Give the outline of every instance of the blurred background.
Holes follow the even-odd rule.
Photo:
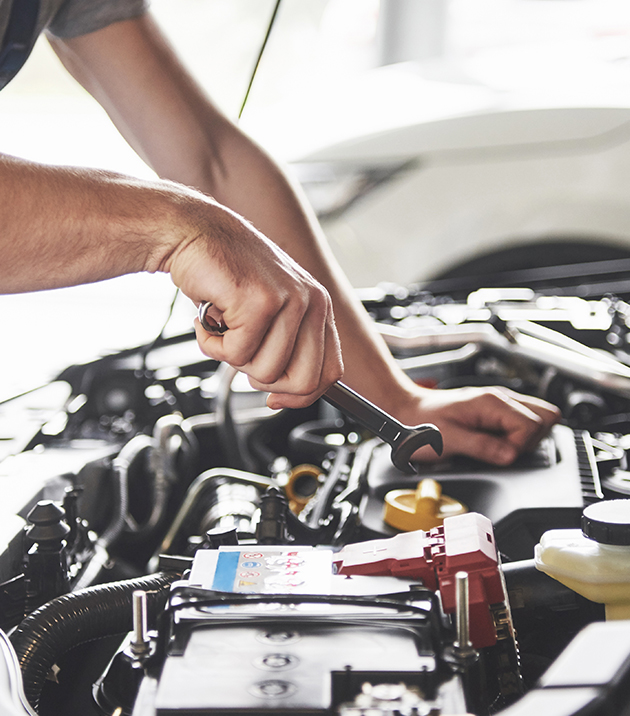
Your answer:
[[[594,247],[603,246],[601,256],[625,257],[630,248],[630,153],[630,4],[621,0],[297,0],[284,0],[240,124],[297,175],[319,214],[334,251],[357,288],[388,282],[407,283],[449,278],[472,261],[521,253],[545,255],[552,240],[585,261]],[[47,381],[67,365],[156,338],[168,317],[175,291],[168,277],[136,275],[88,286],[0,298],[0,400]],[[100,167],[142,177],[153,175],[119,136],[100,107],[67,76],[45,41],[41,39],[22,72],[0,94],[0,151],[40,162]],[[275,2],[268,0],[152,0],[152,11],[194,75],[224,112],[236,120]],[[178,302],[167,333],[184,331],[192,324],[193,309],[184,298]]]

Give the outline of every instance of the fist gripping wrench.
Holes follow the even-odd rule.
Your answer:
[[[412,473],[417,471],[410,461],[412,455],[420,448],[429,444],[438,455],[442,454],[443,443],[441,434],[437,427],[429,423],[416,426],[406,426],[338,380],[330,386],[322,398],[360,425],[373,433],[391,446],[391,460],[395,467],[404,473]],[[203,329],[214,335],[222,335],[229,328],[208,315],[207,310],[213,305],[209,301],[199,305],[198,317]]]

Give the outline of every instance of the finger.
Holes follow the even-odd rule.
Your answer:
[[[273,294],[261,291],[256,293],[252,287],[248,296],[243,296],[237,304],[230,309],[224,311],[225,324],[231,328],[223,335],[224,341],[225,361],[238,368],[246,366],[254,359],[264,342],[268,334],[274,325],[278,315],[282,312],[287,298],[279,293]],[[283,337],[279,335],[276,350],[281,353],[283,349],[282,341]],[[248,371],[243,368],[244,373]]]
[[[507,438],[520,452],[532,449],[544,436],[548,434],[552,426],[560,420],[562,414],[556,407],[546,402],[531,396],[522,395],[505,389],[507,404],[512,408],[512,412],[505,414],[505,418],[512,423],[512,429],[507,431]]]
[[[496,431],[501,438],[501,432],[504,438],[519,451],[522,450],[539,436],[544,429],[543,421],[536,413],[520,402],[508,400],[498,404],[493,412],[497,423],[485,425],[488,431]]]
[[[259,389],[275,393],[291,393],[301,395],[310,395],[318,390],[321,382],[322,372],[329,346],[326,342],[332,339],[332,321],[329,317],[330,310],[325,297],[320,305],[311,305],[306,313],[297,333],[293,351],[281,375],[275,377],[274,381],[256,380]]]
[[[504,396],[510,400],[526,406],[540,417],[546,422],[549,420],[558,419],[561,415],[559,409],[554,405],[540,398],[533,396],[516,392],[506,387],[500,386],[490,389]]]
[[[343,376],[343,365],[339,340],[334,324],[330,321],[326,324],[324,359],[317,386],[315,390],[307,394],[285,393],[281,384],[276,384],[267,401],[268,406],[273,409],[284,408],[296,408],[308,406],[321,396],[332,384]]]
[[[254,299],[240,304],[238,309],[222,311],[222,319],[229,329],[219,336],[208,332],[202,327],[198,319],[195,319],[195,329],[198,342],[202,351],[207,355],[218,360],[224,361],[235,367],[247,365],[259,349],[273,322],[276,315],[282,308],[282,301],[266,298],[260,295]]]
[[[310,340],[313,344],[311,353],[312,371],[319,375],[323,358],[323,327],[326,317],[326,302],[322,292],[321,306],[317,305],[317,294],[313,292],[311,296],[298,298],[286,303],[275,317],[257,350],[250,360],[245,364],[236,366],[258,385],[260,390],[271,390],[278,380],[286,378],[287,374],[294,372],[295,357],[300,355],[300,347]],[[310,392],[310,388],[305,387],[302,392]],[[299,382],[301,376],[296,376],[295,381]],[[320,345],[314,346],[318,340]]]
[[[218,361],[224,361],[223,336],[208,333],[202,326],[198,318],[194,318],[194,328],[198,344],[202,352],[207,356]]]
[[[475,430],[468,427],[455,424],[450,424],[446,427],[439,426],[443,436],[444,446],[442,458],[451,456],[455,454],[464,456],[499,466],[505,466],[510,464],[516,459],[520,452],[518,448],[504,437],[487,432]],[[435,455],[423,450],[419,450],[411,457],[415,461],[435,461]]]
[[[531,396],[514,393],[510,390],[511,395],[510,397],[525,406],[537,415],[542,421],[547,430],[552,426],[561,420],[562,416],[561,412],[558,407],[544,400]]]

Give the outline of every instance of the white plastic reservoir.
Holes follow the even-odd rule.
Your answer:
[[[535,563],[537,568],[588,599],[605,605],[607,619],[630,619],[630,499],[603,501],[590,505],[584,510],[582,518],[582,529],[566,529],[552,530],[544,533],[535,549]]]

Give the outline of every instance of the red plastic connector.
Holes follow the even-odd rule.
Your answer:
[[[476,649],[496,644],[497,636],[490,606],[505,602],[505,597],[492,526],[489,519],[477,512],[445,518],[443,525],[426,532],[420,530],[401,534],[391,538],[348,545],[335,555],[334,562],[338,573],[350,575],[386,575],[421,580],[426,587],[440,591],[444,611],[452,614],[455,610],[455,574],[460,571],[468,572],[469,579],[470,640]]]

